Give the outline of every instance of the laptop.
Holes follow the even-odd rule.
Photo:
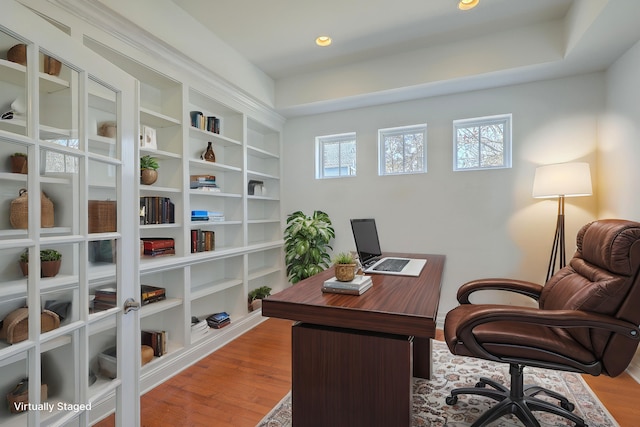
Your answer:
[[[382,257],[375,220],[376,219],[370,218],[365,219],[352,219],[350,220],[357,252],[362,266],[363,273],[372,273],[411,276],[419,276],[423,268],[426,263],[426,259],[419,259],[395,257]]]

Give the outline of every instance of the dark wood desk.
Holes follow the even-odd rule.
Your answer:
[[[292,416],[294,427],[307,426],[389,426],[411,425],[411,376],[429,378],[431,373],[431,339],[435,337],[437,312],[445,257],[441,255],[427,255],[388,253],[384,255],[424,258],[428,260],[419,277],[384,275],[372,275],[374,286],[361,296],[321,293],[322,283],[334,275],[333,267],[263,300],[262,311],[263,316],[282,318],[297,321],[292,330]]]

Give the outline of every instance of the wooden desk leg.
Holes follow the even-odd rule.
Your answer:
[[[431,340],[430,338],[414,337],[413,342],[413,375],[418,378],[431,379],[432,367],[432,353]]]
[[[292,423],[294,427],[411,426],[412,385],[411,337],[372,333],[304,324],[297,324],[292,327]]]

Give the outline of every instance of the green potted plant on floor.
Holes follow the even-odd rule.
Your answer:
[[[248,295],[249,311],[254,311],[260,309],[262,304],[262,300],[270,295],[272,289],[267,286],[263,286],[258,288],[251,290]]]
[[[55,277],[59,272],[61,264],[61,253],[54,249],[44,249],[40,251],[40,261],[41,277]],[[29,251],[25,250],[20,256],[19,264],[24,276],[28,276]]]
[[[355,278],[355,274],[357,270],[357,265],[355,260],[352,254],[348,252],[341,252],[335,256],[333,260],[334,262],[335,276],[338,281],[350,281]]]
[[[284,233],[285,237],[285,258],[288,279],[293,284],[318,273],[329,267],[330,259],[328,252],[332,247],[328,244],[336,236],[329,215],[316,209],[310,217],[298,210],[287,217],[287,226]]]
[[[142,184],[149,185],[153,184],[157,180],[158,174],[157,170],[159,166],[157,159],[149,155],[145,155],[140,158],[140,167],[141,173],[140,178]]]

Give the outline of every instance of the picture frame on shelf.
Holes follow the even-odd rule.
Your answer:
[[[140,138],[140,148],[151,149],[157,149],[156,130],[157,129],[144,125],[143,124]]]

